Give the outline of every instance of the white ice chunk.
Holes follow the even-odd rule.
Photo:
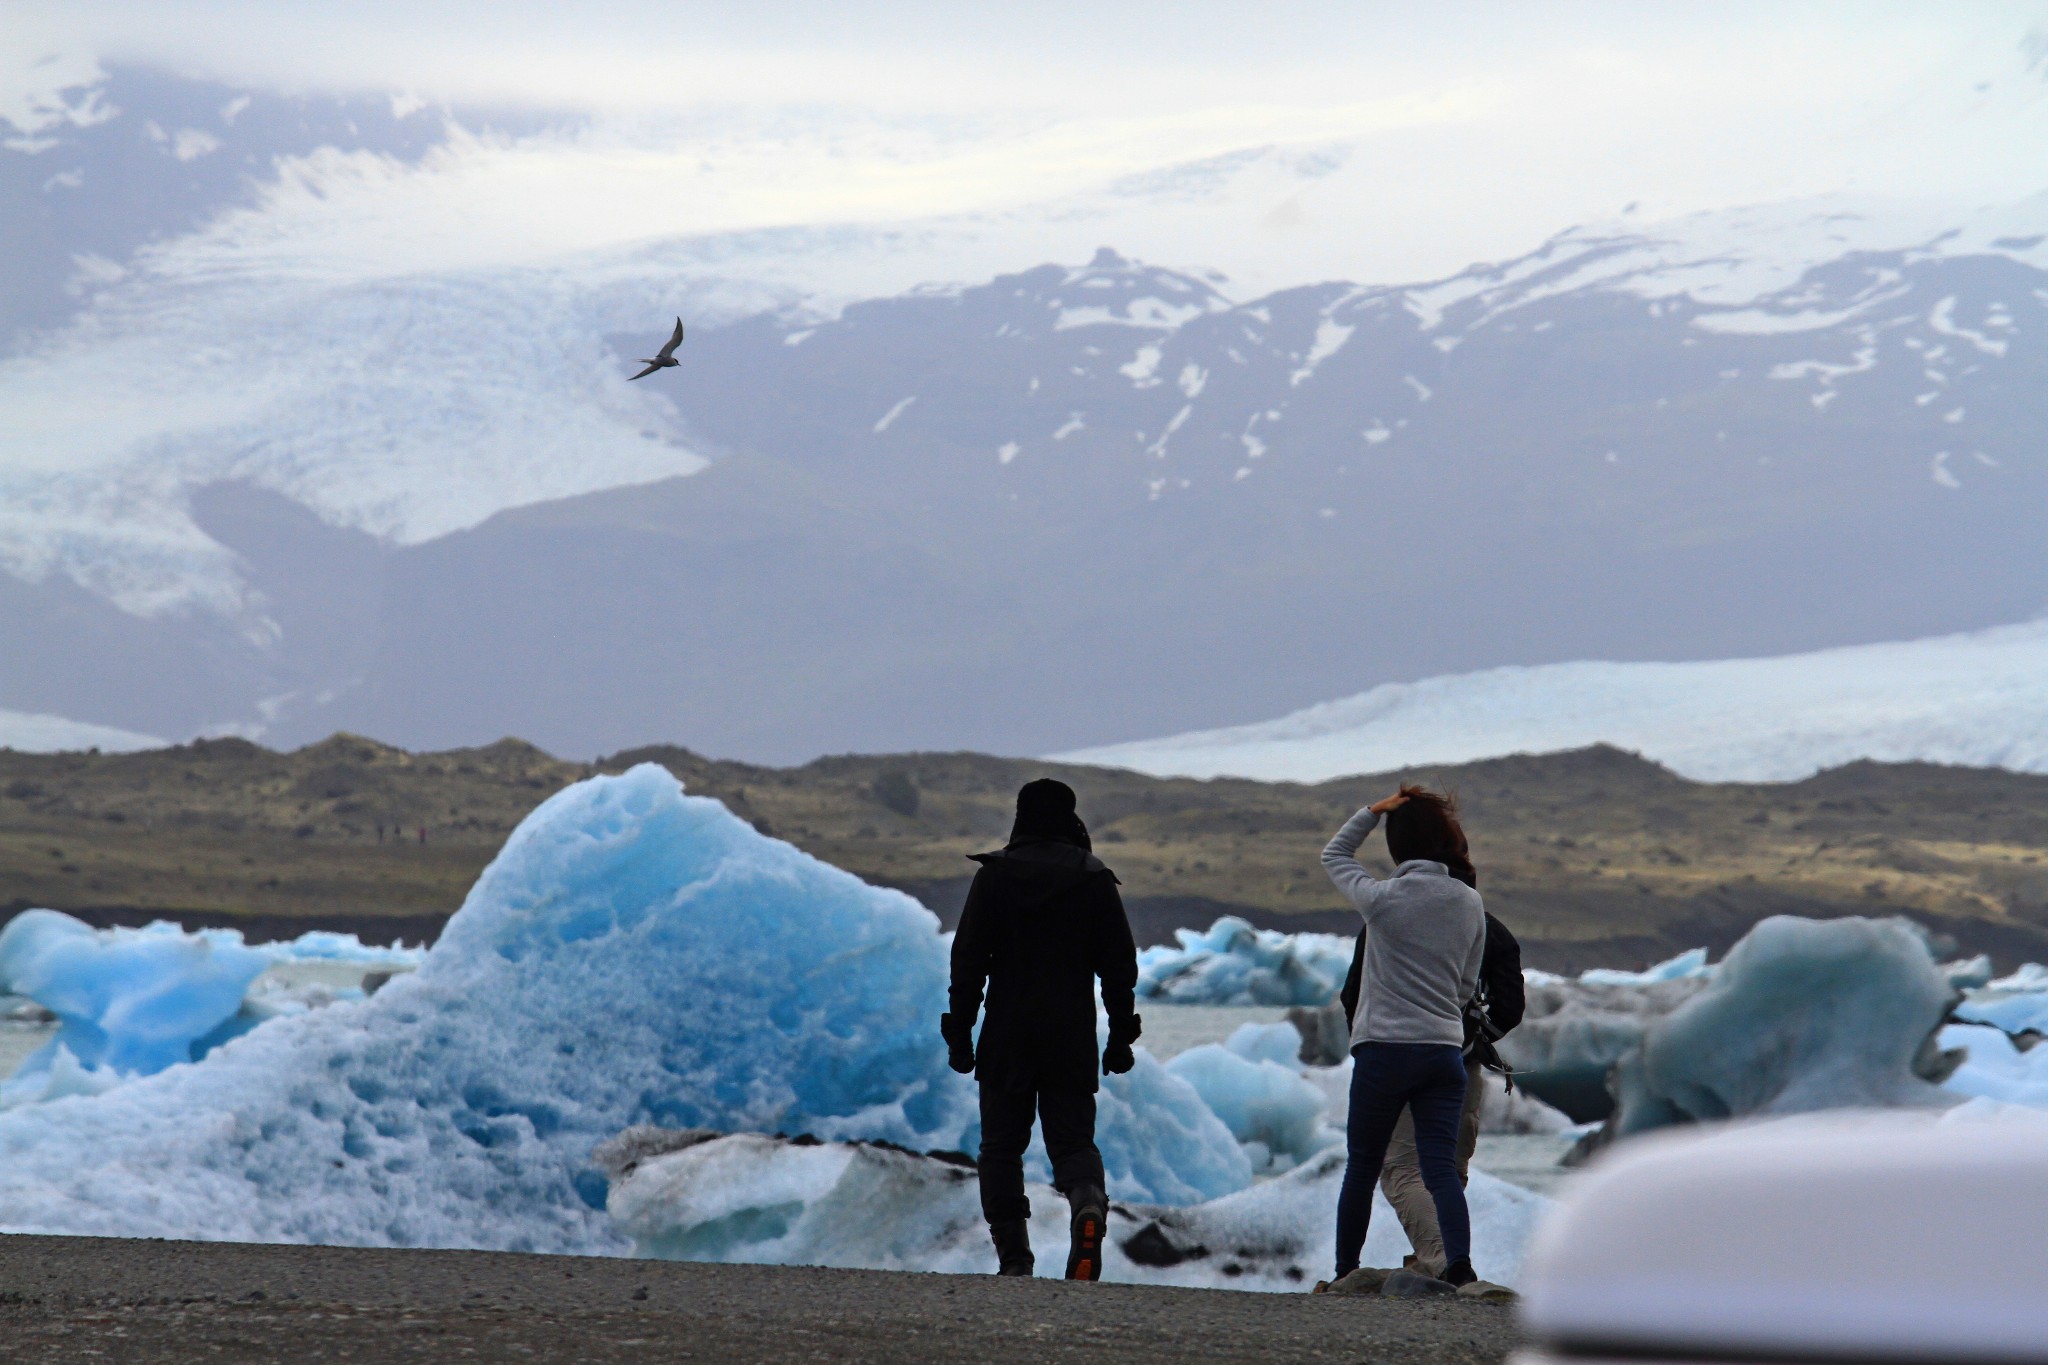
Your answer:
[[[1952,1025],[1940,1031],[1939,1046],[1945,1050],[1962,1048],[1967,1054],[1956,1070],[1943,1083],[1943,1088],[1959,1096],[1977,1097],[2035,1109],[2048,1109],[2048,1048],[2037,1043],[2023,1050],[2001,1028],[1990,1026]]]
[[[1348,971],[1354,940],[1338,935],[1312,934],[1288,935],[1269,930],[1257,930],[1239,917],[1224,916],[1205,931],[1175,929],[1179,948],[1157,945],[1140,952],[1138,995],[1179,1004],[1320,1005],[1333,1000]]]
[[[637,1254],[659,1258],[856,1267],[986,1274],[994,1269],[994,1254],[980,1214],[974,1171],[933,1157],[867,1146],[799,1146],[773,1138],[743,1135],[718,1138],[647,1157],[622,1174],[610,1191],[609,1211]],[[1334,1207],[1344,1168],[1343,1153],[1329,1150],[1281,1177],[1217,1200],[1176,1208],[1120,1201],[1112,1208],[1102,1274],[1107,1281],[1299,1293],[1315,1278],[1327,1277],[1334,1254]],[[1474,1169],[1466,1196],[1472,1216],[1475,1267],[1491,1281],[1514,1285],[1533,1226],[1552,1202]],[[1032,1183],[1030,1229],[1040,1277],[1060,1275],[1067,1251],[1068,1205],[1044,1183]],[[1370,1264],[1396,1266],[1409,1249],[1397,1219],[1378,1192],[1364,1259]]]
[[[1658,982],[1712,974],[1713,968],[1707,961],[1708,955],[1706,948],[1694,948],[1639,972],[1601,968],[1590,969],[1580,974],[1579,981],[1591,985],[1646,985]]]

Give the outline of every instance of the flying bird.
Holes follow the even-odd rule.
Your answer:
[[[630,378],[636,380],[663,368],[676,367],[681,363],[674,358],[673,353],[676,348],[684,339],[685,331],[682,321],[678,316],[673,334],[653,358],[643,358],[638,362],[648,367]]]

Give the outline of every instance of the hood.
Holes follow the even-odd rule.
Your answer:
[[[1040,839],[1015,843],[996,851],[966,855],[973,861],[1028,883],[1043,884],[1047,890],[1059,889],[1097,875],[1107,875],[1115,882],[1115,876],[1093,853],[1062,840]]]

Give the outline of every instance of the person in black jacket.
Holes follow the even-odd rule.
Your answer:
[[[1095,982],[1099,977],[1110,1037],[1099,1064],[1110,1073],[1129,1072],[1142,1023],[1134,1008],[1137,954],[1113,873],[1094,856],[1069,786],[1041,778],[1019,790],[1014,828],[1004,850],[969,856],[980,865],[965,903],[952,950],[950,1010],[940,1021],[953,1070],[978,1076],[982,1130],[979,1169],[981,1199],[1003,1275],[1030,1275],[1033,1269],[1022,1161],[1036,1112],[1058,1188],[1073,1210],[1067,1279],[1098,1279],[1107,1212],[1103,1161],[1094,1141],[1095,1095],[1099,1087]],[[977,1046],[973,1031],[986,987],[987,1010]]]

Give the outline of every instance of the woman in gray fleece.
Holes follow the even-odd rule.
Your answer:
[[[1332,880],[1360,912],[1368,935],[1351,1041],[1354,1063],[1347,1128],[1348,1161],[1336,1220],[1336,1273],[1339,1278],[1357,1268],[1386,1149],[1403,1108],[1412,1112],[1420,1171],[1436,1207],[1447,1263],[1443,1279],[1453,1284],[1472,1283],[1469,1215],[1454,1159],[1466,1079],[1462,1053],[1465,1007],[1477,991],[1485,938],[1484,912],[1464,837],[1451,801],[1418,787],[1403,786],[1398,793],[1356,813],[1326,846],[1321,859]],[[1356,852],[1385,815],[1389,851],[1396,864],[1391,879],[1377,880],[1357,861]]]

